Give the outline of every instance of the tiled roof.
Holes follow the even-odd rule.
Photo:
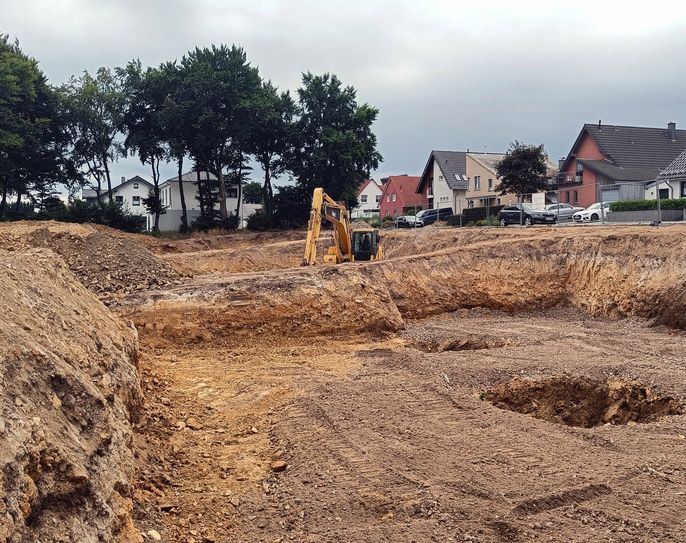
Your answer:
[[[467,153],[459,151],[442,151],[432,150],[423,172],[415,189],[417,193],[423,192],[423,187],[432,174],[434,160],[438,165],[440,170],[449,187],[453,190],[460,189],[464,190],[468,189],[468,183],[466,175],[466,159]]]
[[[471,153],[470,151],[469,156],[478,162],[483,166],[489,170],[496,174],[496,169],[497,165],[505,156],[505,154],[499,153]]]
[[[398,175],[388,177],[386,182],[383,186],[382,198],[385,198],[386,192],[396,193],[398,200],[404,207],[417,205],[418,206],[422,205],[424,201],[424,196],[415,192],[419,178],[418,176]]]
[[[587,132],[596,142],[600,149],[611,162],[623,169],[640,168],[658,170],[655,174],[669,165],[680,153],[686,149],[686,130],[675,130],[675,140],[671,139],[667,128],[639,127],[611,125],[585,124],[581,134]]]
[[[618,181],[643,181],[655,179],[659,171],[654,168],[622,168],[609,161],[605,160],[577,159],[577,162],[605,176]]]
[[[659,178],[662,179],[668,179],[681,178],[686,177],[686,151],[684,151],[671,163],[660,173]]]
[[[358,196],[370,183],[374,183],[381,191],[381,187],[374,179],[370,178],[363,181],[358,188],[358,192],[357,190]]]

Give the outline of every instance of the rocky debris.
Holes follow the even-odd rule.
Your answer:
[[[88,289],[105,298],[109,295],[127,293],[154,288],[164,288],[180,282],[181,277],[168,263],[153,254],[138,241],[123,237],[117,237],[104,232],[96,232],[85,236],[68,232],[54,232],[47,228],[34,230],[26,239],[31,246],[49,248],[64,258],[68,266]]]
[[[131,521],[132,433],[130,421],[137,418],[143,401],[137,374],[137,335],[135,329],[117,318],[90,292],[81,285],[59,257],[43,248],[0,253],[0,396],[2,443],[0,450],[0,487],[1,503],[0,541],[140,541]]]

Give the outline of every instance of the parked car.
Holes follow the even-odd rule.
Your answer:
[[[601,211],[601,203],[595,203],[584,210],[574,214],[572,219],[577,222],[593,222],[601,219],[601,213],[607,217],[607,214],[611,213],[610,206],[611,202],[603,202]]]
[[[541,224],[555,224],[557,220],[556,214],[550,212],[543,209],[536,209],[532,204],[526,203],[521,204],[509,204],[502,208],[499,214],[501,227],[510,224],[523,224],[527,226],[538,223]]]
[[[425,223],[420,219],[414,216],[401,216],[396,219],[395,224],[396,228],[406,228],[423,227]]]
[[[449,219],[453,214],[452,208],[441,208],[439,209],[429,209],[420,211],[416,216],[426,225],[432,224],[438,221],[445,221]]]
[[[573,215],[580,212],[585,209],[582,207],[576,207],[566,203],[560,203],[556,204],[550,204],[544,207],[545,210],[555,214],[559,221],[566,220],[572,220]]]

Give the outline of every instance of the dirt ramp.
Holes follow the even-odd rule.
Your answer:
[[[225,277],[221,279],[207,278],[165,291],[143,293],[127,297],[120,309],[133,318],[142,334],[154,334],[168,340],[178,341],[182,343],[208,341],[215,343],[230,342],[238,336],[262,337],[264,341],[270,336],[346,335],[363,332],[372,333],[399,330],[404,324],[387,286],[352,266],[340,266]]]
[[[137,336],[135,330],[114,317],[102,303],[79,283],[60,258],[47,250],[9,252],[0,251],[0,399],[1,413],[0,482],[0,541],[80,541],[139,541],[131,522],[130,484],[133,456],[130,448],[132,437],[130,420],[135,419],[142,403],[136,368]]]

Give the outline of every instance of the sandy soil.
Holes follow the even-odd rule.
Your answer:
[[[169,481],[153,487],[160,496],[138,496],[148,508],[140,522],[162,523],[169,541],[534,541],[683,541],[686,484],[684,456],[686,416],[674,414],[649,423],[607,424],[585,429],[558,424],[493,406],[486,397],[489,390],[516,377],[538,380],[549,377],[629,380],[639,382],[682,403],[686,395],[686,373],[683,368],[686,334],[647,326],[643,320],[595,320],[578,311],[560,310],[514,316],[485,310],[470,310],[410,323],[399,337],[313,343],[290,341],[264,348],[242,344],[221,352],[203,348],[151,350],[145,353],[142,367],[160,383],[147,394],[153,415],[164,422],[149,424],[143,431],[165,451],[156,479]],[[426,352],[426,344],[452,344],[446,351]],[[282,460],[289,466],[282,472],[271,472],[271,461]],[[455,343],[459,339],[479,339],[480,343]],[[154,503],[166,511],[155,512]]]
[[[443,229],[384,233],[385,261],[306,269],[299,267],[302,233],[210,235],[176,241],[114,235],[99,227],[21,224],[14,228],[0,224],[0,247],[17,252],[39,244],[60,254],[82,284],[97,294],[126,324],[131,318],[138,329],[140,377],[146,404],[135,424],[133,504],[134,522],[146,541],[197,543],[225,542],[472,541],[604,541],[643,542],[686,541],[686,414],[686,227]],[[134,245],[136,258],[150,278],[145,288],[128,287],[126,251]],[[81,246],[110,255],[80,270]],[[88,283],[91,272],[113,283],[103,292]],[[158,270],[165,275],[163,284],[153,282]]]

